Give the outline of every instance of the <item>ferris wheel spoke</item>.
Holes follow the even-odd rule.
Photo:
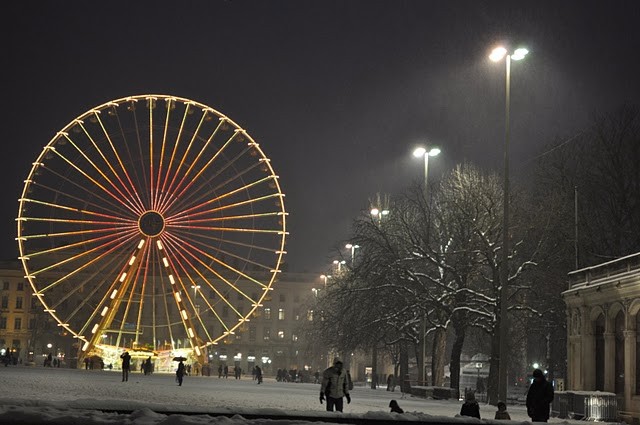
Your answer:
[[[211,235],[197,234],[198,238],[203,239],[209,240],[232,245],[237,246],[264,251],[265,252],[275,253],[277,254],[281,251],[277,251],[272,247],[266,247],[258,245],[241,242],[232,240],[219,238]],[[177,229],[171,229],[171,233],[175,233],[189,239],[186,235],[193,235],[193,233],[187,232],[185,230]],[[203,245],[212,248],[212,245],[207,245],[203,243]]]
[[[244,130],[236,129],[234,132],[208,161],[190,181],[188,185],[181,190],[173,199],[178,199],[184,195],[184,194],[199,178],[213,163],[241,132],[244,132]],[[164,207],[163,210],[167,210],[167,207]]]
[[[125,149],[128,158],[127,158],[130,164],[134,164],[135,160],[130,148],[126,133],[123,127],[121,118],[118,112],[120,104],[117,104],[117,107],[112,107],[111,111],[115,118]],[[145,181],[141,181],[140,176],[136,167],[130,167],[132,168],[135,181],[135,185],[131,180],[131,184],[134,189],[134,193],[139,197],[139,192],[134,188],[143,188],[147,187],[146,180],[146,175],[142,171],[143,179]],[[137,99],[130,98],[126,100],[129,102],[129,106],[127,106],[127,110],[133,112],[135,117],[135,106]],[[140,158],[143,157],[139,133],[136,120],[136,130],[137,142]],[[146,205],[150,205],[151,203],[147,197]],[[142,196],[147,195],[146,191],[142,191]],[[140,198],[140,202],[145,205],[144,201]],[[140,165],[144,168],[144,163]]]
[[[261,165],[259,162],[252,165],[237,173],[233,176],[211,188],[207,186],[219,175],[232,165],[233,161],[231,161],[223,167],[201,184],[200,188],[193,191],[177,204],[173,203],[173,209],[176,210],[176,209],[180,210],[186,207],[186,205],[191,205],[200,203],[208,197],[211,193],[215,193],[219,190],[226,187],[236,180],[240,179],[244,183],[242,176],[250,172]],[[166,208],[162,211],[167,211],[168,215],[169,208]],[[269,176],[269,178],[278,178],[274,176]]]
[[[184,218],[173,221],[167,223],[167,225],[171,227],[175,226],[186,225],[196,223],[205,223],[225,221],[231,221],[254,220],[257,218],[272,217],[283,215],[280,213],[282,212],[275,211],[271,212],[266,212],[260,213],[239,215],[233,216],[213,217],[198,219]]]
[[[210,252],[214,251],[225,255],[242,261],[248,264],[252,264],[261,268],[268,271],[272,271],[272,267],[260,263],[233,253],[218,247],[211,245],[205,243],[193,237],[194,236],[202,237],[200,234],[188,233],[182,233],[181,235],[184,239],[200,246],[205,249],[206,252]],[[269,252],[276,253],[272,248],[267,251]]]
[[[53,188],[49,186],[33,181],[31,183],[36,186],[54,194],[64,196],[65,198],[79,202],[83,205],[91,206],[98,209],[106,211],[114,215],[114,218],[124,215],[132,215],[130,210],[123,208],[121,203],[116,204],[109,199],[103,197],[90,188],[79,184],[65,176],[63,176],[52,170],[44,167],[46,170],[51,172],[62,179],[66,182],[80,189],[87,194],[99,200],[103,201],[106,205],[100,205],[87,199],[78,196],[72,195],[67,192]],[[109,206],[113,207],[114,209],[109,208]]]
[[[101,229],[81,230],[52,233],[48,233],[27,235],[22,235],[20,239],[27,241],[33,239],[53,238],[65,236],[76,236],[90,234],[110,232],[111,234],[115,233],[113,228],[103,228]],[[126,228],[125,230],[118,230],[117,234],[127,232]]]
[[[199,216],[215,210],[205,208],[214,203],[219,203],[220,200],[230,197],[238,193],[266,182],[272,180],[275,176],[268,176],[263,178],[256,180],[241,187],[232,190],[187,209],[182,210],[176,214],[167,218],[167,222],[173,219],[187,215],[192,216],[190,217]],[[204,209],[204,211],[195,212],[193,211]]]
[[[171,284],[171,288],[173,293],[176,306],[179,312],[179,316],[192,347],[199,358],[201,355],[199,344],[199,335],[197,334],[189,313],[185,304],[185,298],[193,306],[193,302],[190,297],[189,292],[183,281],[183,277],[179,274],[174,262],[175,258],[170,255],[170,251],[167,251],[167,256],[162,259]],[[159,250],[163,247],[162,243],[158,243]],[[180,291],[179,288],[183,288],[184,292]],[[167,250],[166,243],[163,248]],[[176,279],[178,284],[176,286]]]
[[[80,149],[74,144],[74,146],[87,161],[92,164],[97,171],[120,193],[120,195],[128,199],[134,198],[134,194],[129,190],[129,186],[124,182],[119,174],[112,165],[110,160],[106,156],[100,148],[98,144],[87,130],[82,121],[77,121],[79,125],[95,149],[111,172],[115,177],[123,188],[127,193],[127,195],[123,194],[119,189],[93,161]],[[129,177],[123,165],[119,155],[113,144],[110,136],[106,129],[100,116],[101,111],[93,109],[93,114],[94,118],[99,125],[117,160],[126,177]],[[144,206],[139,197],[134,199],[139,201],[139,204],[131,203],[143,212]],[[70,141],[69,137],[65,135],[66,138]]]
[[[163,134],[158,166],[156,182],[155,184],[151,183],[151,208],[155,210],[157,209],[158,197],[160,193],[160,182],[162,174],[162,169],[168,133],[170,126],[171,111],[175,108],[175,99],[169,98],[165,100],[166,110],[164,129]],[[151,159],[153,163],[153,155],[150,155]]]
[[[121,221],[126,223],[129,222],[133,222],[133,220],[125,218],[121,218],[93,211],[70,206],[64,205],[28,198],[22,198],[18,201],[39,205],[46,206],[51,208],[63,210],[68,211],[75,213],[85,214],[93,216],[112,219]]]
[[[186,106],[184,111],[179,129],[174,143],[172,149],[169,161],[163,180],[161,191],[162,194],[166,193],[167,187],[167,183],[171,174],[173,164],[185,126],[186,121],[189,114],[189,110],[193,103],[191,102],[186,102]],[[161,194],[159,201],[160,205],[163,198]]]
[[[139,335],[142,328],[142,315],[145,305],[144,303],[145,299],[145,291],[149,277],[149,259],[151,256],[151,248],[144,250],[143,256],[145,257],[140,261],[144,263],[143,272],[140,290],[140,298],[138,308],[138,313],[136,323],[136,346],[139,342]],[[132,294],[135,287],[135,285],[132,289]]]
[[[111,166],[110,161],[105,160],[129,195],[129,196],[134,197],[137,202],[138,207],[143,210],[145,209],[144,204],[121,158],[121,156],[118,152],[109,133],[106,129],[104,124],[100,117],[96,116],[102,130],[110,146],[112,151],[115,156],[125,178],[127,179],[128,185],[124,182],[122,180],[120,176]],[[108,113],[112,113],[117,116],[117,111],[114,107],[118,105],[112,106]],[[128,145],[125,143],[128,152],[129,152]]]
[[[137,214],[141,212],[137,208],[133,207],[129,204],[117,196],[107,188],[73,162],[60,153],[56,150],[53,150],[59,157],[79,173],[91,182],[97,187],[117,201],[119,201],[125,208],[129,209],[132,213]]]
[[[124,199],[128,201],[132,196],[131,194],[127,195],[123,193],[121,189],[107,175],[65,132],[63,136],[102,178],[122,197],[120,200]],[[93,145],[96,150],[100,155],[107,166],[120,182],[127,191],[127,187],[124,184],[111,165],[108,159],[104,155],[97,144],[89,134],[82,124],[82,121],[78,121],[80,126]],[[75,163],[59,152],[52,145],[48,148],[51,150],[68,163]],[[97,185],[102,188],[95,179],[89,176],[89,173],[83,170],[79,167],[75,167],[77,171],[89,178]],[[143,206],[130,202],[125,202],[129,207],[135,210],[144,210]]]
[[[208,259],[216,263],[242,277],[252,282],[257,284],[263,288],[268,286],[246,274],[223,261],[196,247],[185,240],[174,235],[167,233],[166,235],[169,240],[174,240],[183,247],[183,249],[209,270],[231,287],[233,287],[233,285],[192,252],[186,249],[187,247]],[[239,292],[247,299],[252,300],[245,293],[236,289]]]
[[[171,253],[171,249],[165,245],[169,259],[172,258],[169,261],[178,276],[183,275],[190,281],[191,285],[196,292],[198,286],[195,280],[180,261]],[[200,324],[208,339],[212,340],[211,336],[208,331],[206,326],[202,319],[197,306],[190,296],[190,291],[184,285],[182,279],[178,279],[184,291],[184,293],[191,306],[194,315]],[[187,319],[187,314],[185,309],[181,313],[183,321]],[[176,265],[183,271],[179,274]]]
[[[107,234],[99,237],[81,240],[77,242],[70,243],[66,243],[49,249],[36,251],[31,252],[25,259],[28,260],[40,256],[47,255],[67,250],[89,245],[96,243],[104,243],[105,240],[109,240],[114,238],[118,238],[122,237],[117,235],[111,234]]]
[[[56,280],[47,286],[39,289],[38,293],[43,293],[47,291],[65,281],[71,277],[79,273],[91,265],[101,260],[108,255],[110,255],[117,249],[123,246],[132,240],[137,236],[136,232],[131,232],[125,239],[120,241],[120,242],[96,257],[95,257],[81,266],[66,274]],[[31,279],[34,277],[30,275]],[[101,247],[107,246],[106,244]]]
[[[167,194],[173,193],[174,189],[173,189],[176,179],[179,174],[181,169],[185,168],[185,162],[190,151],[204,121],[205,121],[206,113],[207,112],[203,113],[199,122],[196,129],[193,134],[190,141],[177,166],[170,183],[166,190]],[[163,208],[160,204],[158,207],[159,210],[163,210]],[[184,179],[184,175],[181,180],[182,182]],[[166,195],[165,198],[166,201]]]
[[[223,302],[237,314],[241,316],[237,310],[215,286],[206,276],[202,274],[196,266],[184,255],[183,251],[187,253],[216,276],[217,278],[226,283],[230,287],[234,286],[222,276],[213,270],[206,264],[202,262],[199,258],[192,253],[183,249],[175,249],[176,254],[191,267],[206,284],[210,289],[214,291]],[[213,306],[207,300],[206,303],[218,320],[227,331],[231,330],[226,323],[218,314]],[[166,245],[173,247],[173,244],[170,239],[166,239]],[[247,298],[252,301],[251,298],[243,294]]]
[[[83,290],[88,283],[101,282],[95,286],[85,298],[86,299],[92,299],[95,294],[100,290],[107,281],[101,277],[108,275],[105,272],[120,259],[114,255],[112,258],[103,262],[93,273],[82,280],[70,290],[66,291],[66,293],[54,303],[51,304],[51,309],[56,309],[65,301],[73,297],[77,293]],[[79,303],[76,309],[72,311],[71,315],[66,318],[65,322],[70,321],[77,312],[83,307],[83,303]],[[111,293],[107,289],[106,294]]]
[[[181,189],[185,181],[191,173],[196,164],[199,164],[200,159],[206,151],[210,144],[217,134],[222,127],[225,121],[225,117],[220,117],[217,125],[211,134],[207,139],[191,164],[182,177],[175,190],[176,192]],[[215,111],[209,108],[205,109],[205,113],[215,114]],[[173,204],[175,200],[171,200],[167,206],[163,210],[170,208]],[[183,191],[182,190],[178,196],[182,196]],[[161,154],[161,162],[163,156]],[[189,183],[189,187],[190,185],[193,183]]]

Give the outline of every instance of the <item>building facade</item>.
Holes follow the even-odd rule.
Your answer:
[[[640,343],[640,253],[591,267],[569,273],[570,288],[562,294],[567,306],[568,327],[568,375],[567,390],[612,392],[618,394],[618,410],[623,418],[640,418],[640,358],[637,354]]]

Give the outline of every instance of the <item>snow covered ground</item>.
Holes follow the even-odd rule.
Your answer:
[[[345,406],[345,414],[324,412],[324,406],[318,401],[319,388],[318,384],[280,383],[268,379],[260,386],[248,376],[240,380],[211,377],[186,377],[182,387],[176,385],[174,375],[164,374],[144,375],[132,372],[128,382],[121,382],[121,372],[37,367],[0,367],[0,423],[22,424],[57,423],[74,424],[115,424],[124,423],[142,425],[222,424],[226,425],[245,424],[309,424],[302,417],[313,417],[316,422],[335,417],[395,420],[429,420],[441,422],[480,422],[474,419],[454,419],[460,408],[458,401],[440,401],[411,398],[401,399],[401,393],[357,387],[352,392],[352,403]],[[515,421],[527,421],[526,412],[523,406],[510,406],[508,410]],[[397,399],[400,405],[407,413],[403,415],[389,414],[388,404],[391,398]],[[496,408],[481,404],[481,416],[492,419]],[[248,417],[292,417],[288,420],[244,419],[241,415]],[[232,417],[205,415],[236,414]],[[567,422],[553,419],[550,422]]]

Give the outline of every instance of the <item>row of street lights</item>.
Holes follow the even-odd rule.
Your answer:
[[[510,188],[509,175],[510,110],[510,94],[511,60],[520,61],[530,52],[524,48],[517,48],[511,53],[504,47],[500,46],[494,49],[489,56],[490,61],[498,62],[505,59],[506,70],[505,83],[505,129],[504,152],[503,211],[503,229],[502,266],[500,272],[500,310],[499,314],[500,326],[499,333],[500,337],[498,367],[499,376],[498,393],[498,399],[506,401],[507,391],[507,367],[506,363],[507,341],[507,300],[509,241],[509,192]],[[416,158],[424,158],[424,183],[425,199],[428,200],[428,175],[429,157],[434,157],[441,153],[440,149],[436,147],[417,147],[413,153]],[[370,212],[371,216],[380,223],[389,213],[388,209],[373,207]],[[422,355],[423,361],[423,375],[425,372],[424,363],[426,355],[425,337],[426,329],[426,317],[423,317],[421,328]],[[360,246],[349,243],[345,247],[351,250],[351,263],[354,264],[355,250]],[[333,264],[337,264],[337,271],[341,272],[341,266],[346,262],[335,260]],[[322,275],[326,287],[327,280],[330,276]]]

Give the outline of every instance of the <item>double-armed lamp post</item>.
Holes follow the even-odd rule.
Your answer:
[[[508,384],[507,369],[507,342],[508,286],[509,270],[508,266],[509,250],[509,192],[510,188],[509,175],[509,150],[510,128],[510,86],[511,60],[523,60],[529,50],[522,48],[515,49],[511,54],[505,47],[497,47],[491,53],[489,57],[493,62],[498,62],[504,59],[506,66],[505,93],[505,126],[504,159],[503,204],[503,233],[502,256],[500,272],[500,289],[499,293],[500,303],[499,319],[500,323],[499,334],[499,357],[498,370],[499,374],[498,391],[498,400],[506,401]]]

